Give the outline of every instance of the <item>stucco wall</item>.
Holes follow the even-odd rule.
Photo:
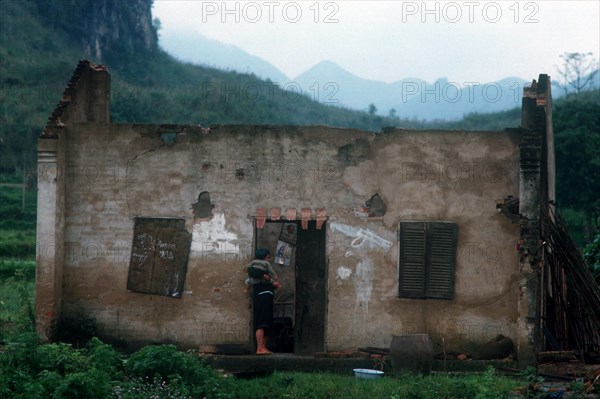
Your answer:
[[[352,130],[323,127],[277,127],[223,126],[210,131],[192,126],[81,124],[68,125],[60,140],[65,140],[65,163],[59,167],[65,180],[65,227],[63,320],[95,317],[100,337],[133,343],[175,342],[184,347],[215,343],[250,343],[249,301],[244,291],[242,266],[250,260],[253,246],[253,218],[257,208],[313,208],[327,209],[328,304],[326,349],[332,350],[358,346],[388,346],[393,333],[430,332],[439,350],[443,336],[447,350],[470,350],[500,333],[514,338],[517,334],[519,261],[514,247],[519,238],[519,228],[495,210],[496,200],[510,195],[518,197],[518,134],[506,132],[416,131],[389,129],[380,135]],[[398,222],[409,220],[452,221],[459,224],[455,295],[453,300],[398,299]],[[135,216],[185,218],[192,242],[184,294],[181,299],[127,292],[126,287]],[[214,215],[211,220],[193,221],[192,205],[203,191],[210,192]],[[369,218],[359,210],[374,193],[379,193],[388,208],[383,217]],[[175,143],[162,142],[160,132],[177,132]],[[376,239],[358,239],[358,229],[369,230]]]

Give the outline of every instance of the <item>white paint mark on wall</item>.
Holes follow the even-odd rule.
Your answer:
[[[225,217],[223,213],[215,213],[213,218],[209,220],[196,222],[193,227],[191,249],[193,251],[204,253],[231,253],[240,254],[238,239],[236,234],[227,230],[225,226]]]
[[[339,279],[343,280],[347,280],[352,274],[352,270],[346,267],[342,266],[337,269],[337,275]]]
[[[372,290],[374,275],[374,270],[373,261],[370,259],[364,259],[358,262],[353,279],[356,295],[356,306],[363,306],[367,313]]]
[[[338,231],[347,236],[353,238],[351,245],[354,248],[362,248],[365,244],[372,248],[381,248],[387,251],[392,247],[392,243],[379,236],[367,229],[359,228],[340,223],[334,222],[330,223],[331,231]]]

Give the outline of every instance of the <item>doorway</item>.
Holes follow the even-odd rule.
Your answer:
[[[268,221],[262,229],[255,229],[255,248],[267,248],[272,254],[273,266],[283,286],[275,293],[274,304],[274,326],[268,333],[267,347],[274,352],[308,355],[324,351],[327,297],[327,269],[325,252],[326,224],[316,229],[316,221],[309,221],[307,229],[303,229],[299,221]]]

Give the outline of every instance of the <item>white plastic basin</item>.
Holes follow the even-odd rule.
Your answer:
[[[380,378],[384,374],[382,371],[370,369],[353,369],[354,373],[357,378],[368,379],[375,379]]]

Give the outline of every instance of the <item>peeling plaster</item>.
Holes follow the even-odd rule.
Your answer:
[[[205,253],[232,253],[239,254],[240,250],[239,247],[238,236],[234,233],[227,230],[225,226],[225,217],[223,213],[215,213],[212,219],[205,221],[200,221],[194,224],[193,228],[191,249],[196,252]]]

